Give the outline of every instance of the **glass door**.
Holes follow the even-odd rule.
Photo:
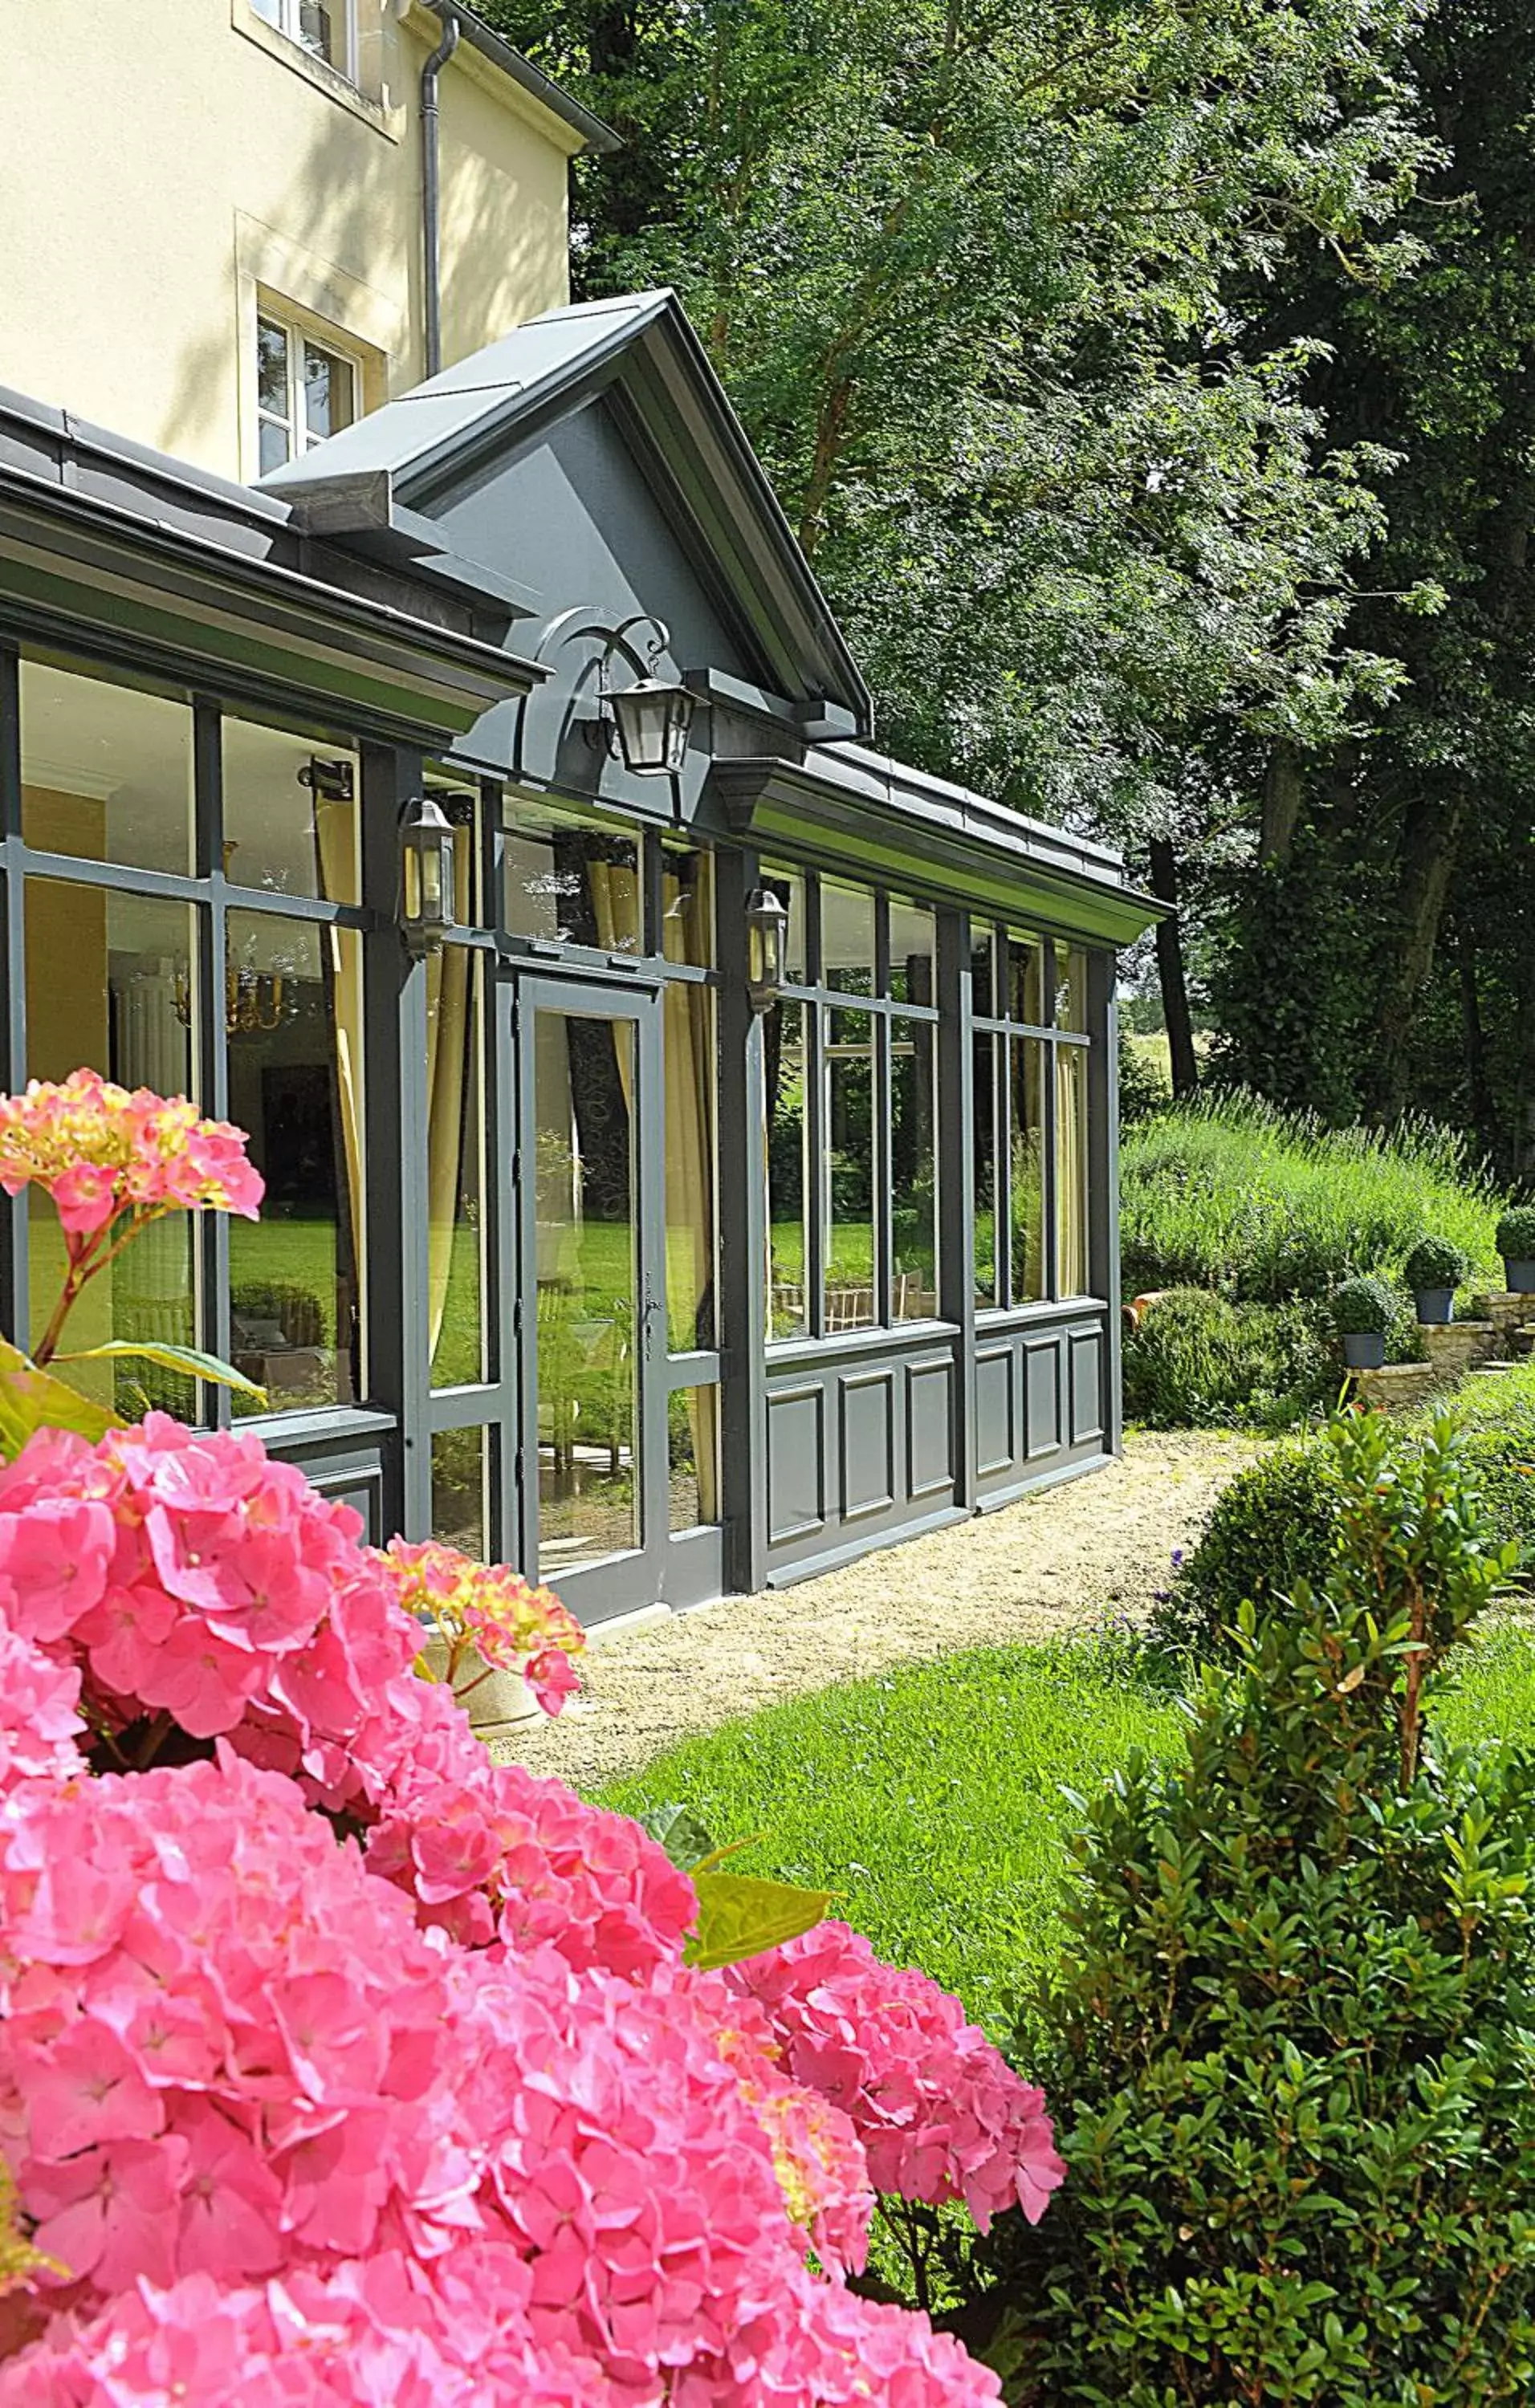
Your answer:
[[[659,997],[579,980],[523,979],[513,1004],[520,1091],[521,1341],[524,1440],[520,1459],[524,1563],[589,1623],[657,1598],[668,1525],[665,1495],[667,1463],[663,1220],[659,1142],[662,1111]]]

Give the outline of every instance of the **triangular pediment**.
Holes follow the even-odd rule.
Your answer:
[[[514,649],[535,651],[539,633],[564,609],[651,613],[669,626],[676,667],[739,678],[852,733],[868,728],[868,691],[763,471],[674,294],[665,291],[552,310],[387,405],[262,481],[265,489],[311,515],[332,540],[399,541],[423,565],[472,590],[478,577],[515,621]]]

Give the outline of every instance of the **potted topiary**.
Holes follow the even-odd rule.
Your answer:
[[[1503,1257],[1507,1287],[1511,1292],[1522,1294],[1535,1293],[1535,1205],[1527,1204],[1510,1207],[1499,1219],[1496,1234],[1498,1249]]]
[[[1341,1283],[1331,1297],[1334,1325],[1342,1340],[1345,1363],[1352,1369],[1379,1369],[1385,1360],[1385,1333],[1392,1318],[1393,1297],[1384,1282],[1370,1277],[1356,1277]]]
[[[1452,1241],[1426,1234],[1408,1255],[1404,1268],[1405,1281],[1413,1293],[1417,1319],[1421,1325],[1443,1325],[1454,1321],[1454,1292],[1469,1276],[1470,1265],[1469,1256]]]

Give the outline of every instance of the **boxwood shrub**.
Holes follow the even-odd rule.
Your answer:
[[[1456,1289],[1468,1279],[1470,1269],[1470,1258],[1463,1250],[1449,1240],[1428,1235],[1421,1239],[1407,1256],[1403,1268],[1403,1276],[1409,1287],[1416,1293],[1431,1290]]]
[[[1535,1204],[1511,1207],[1504,1211],[1498,1222],[1496,1239],[1499,1252],[1506,1260],[1535,1261]]]
[[[1382,1280],[1363,1275],[1341,1283],[1331,1295],[1330,1308],[1335,1328],[1342,1335],[1389,1332],[1396,1305],[1391,1289]]]
[[[1508,1568],[1492,1546],[1463,1443],[1445,1424],[1420,1437],[1366,1414],[1331,1433],[1341,1538],[1285,1614],[1245,1615],[1240,1673],[1204,1681],[1181,1763],[1133,1761],[1083,1813],[1064,1965],[1031,2029],[1030,2063],[1050,2096],[1069,2178],[1037,2229],[1001,2217],[981,2251],[965,2322],[1026,2408],[1213,2408],[1304,2401],[1315,2408],[1511,2408],[1535,2396],[1535,1758],[1516,1750],[1431,1754],[1423,1734],[1442,1666]]]

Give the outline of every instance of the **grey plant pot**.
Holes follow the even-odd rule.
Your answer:
[[[1342,1335],[1344,1360],[1348,1368],[1359,1369],[1375,1369],[1383,1367],[1385,1359],[1385,1338],[1383,1332],[1349,1332]]]
[[[1504,1257],[1504,1268],[1508,1292],[1520,1294],[1535,1294],[1535,1259],[1523,1260]]]
[[[1454,1321],[1454,1289],[1436,1289],[1414,1291],[1414,1305],[1417,1321],[1424,1326],[1448,1325]]]

